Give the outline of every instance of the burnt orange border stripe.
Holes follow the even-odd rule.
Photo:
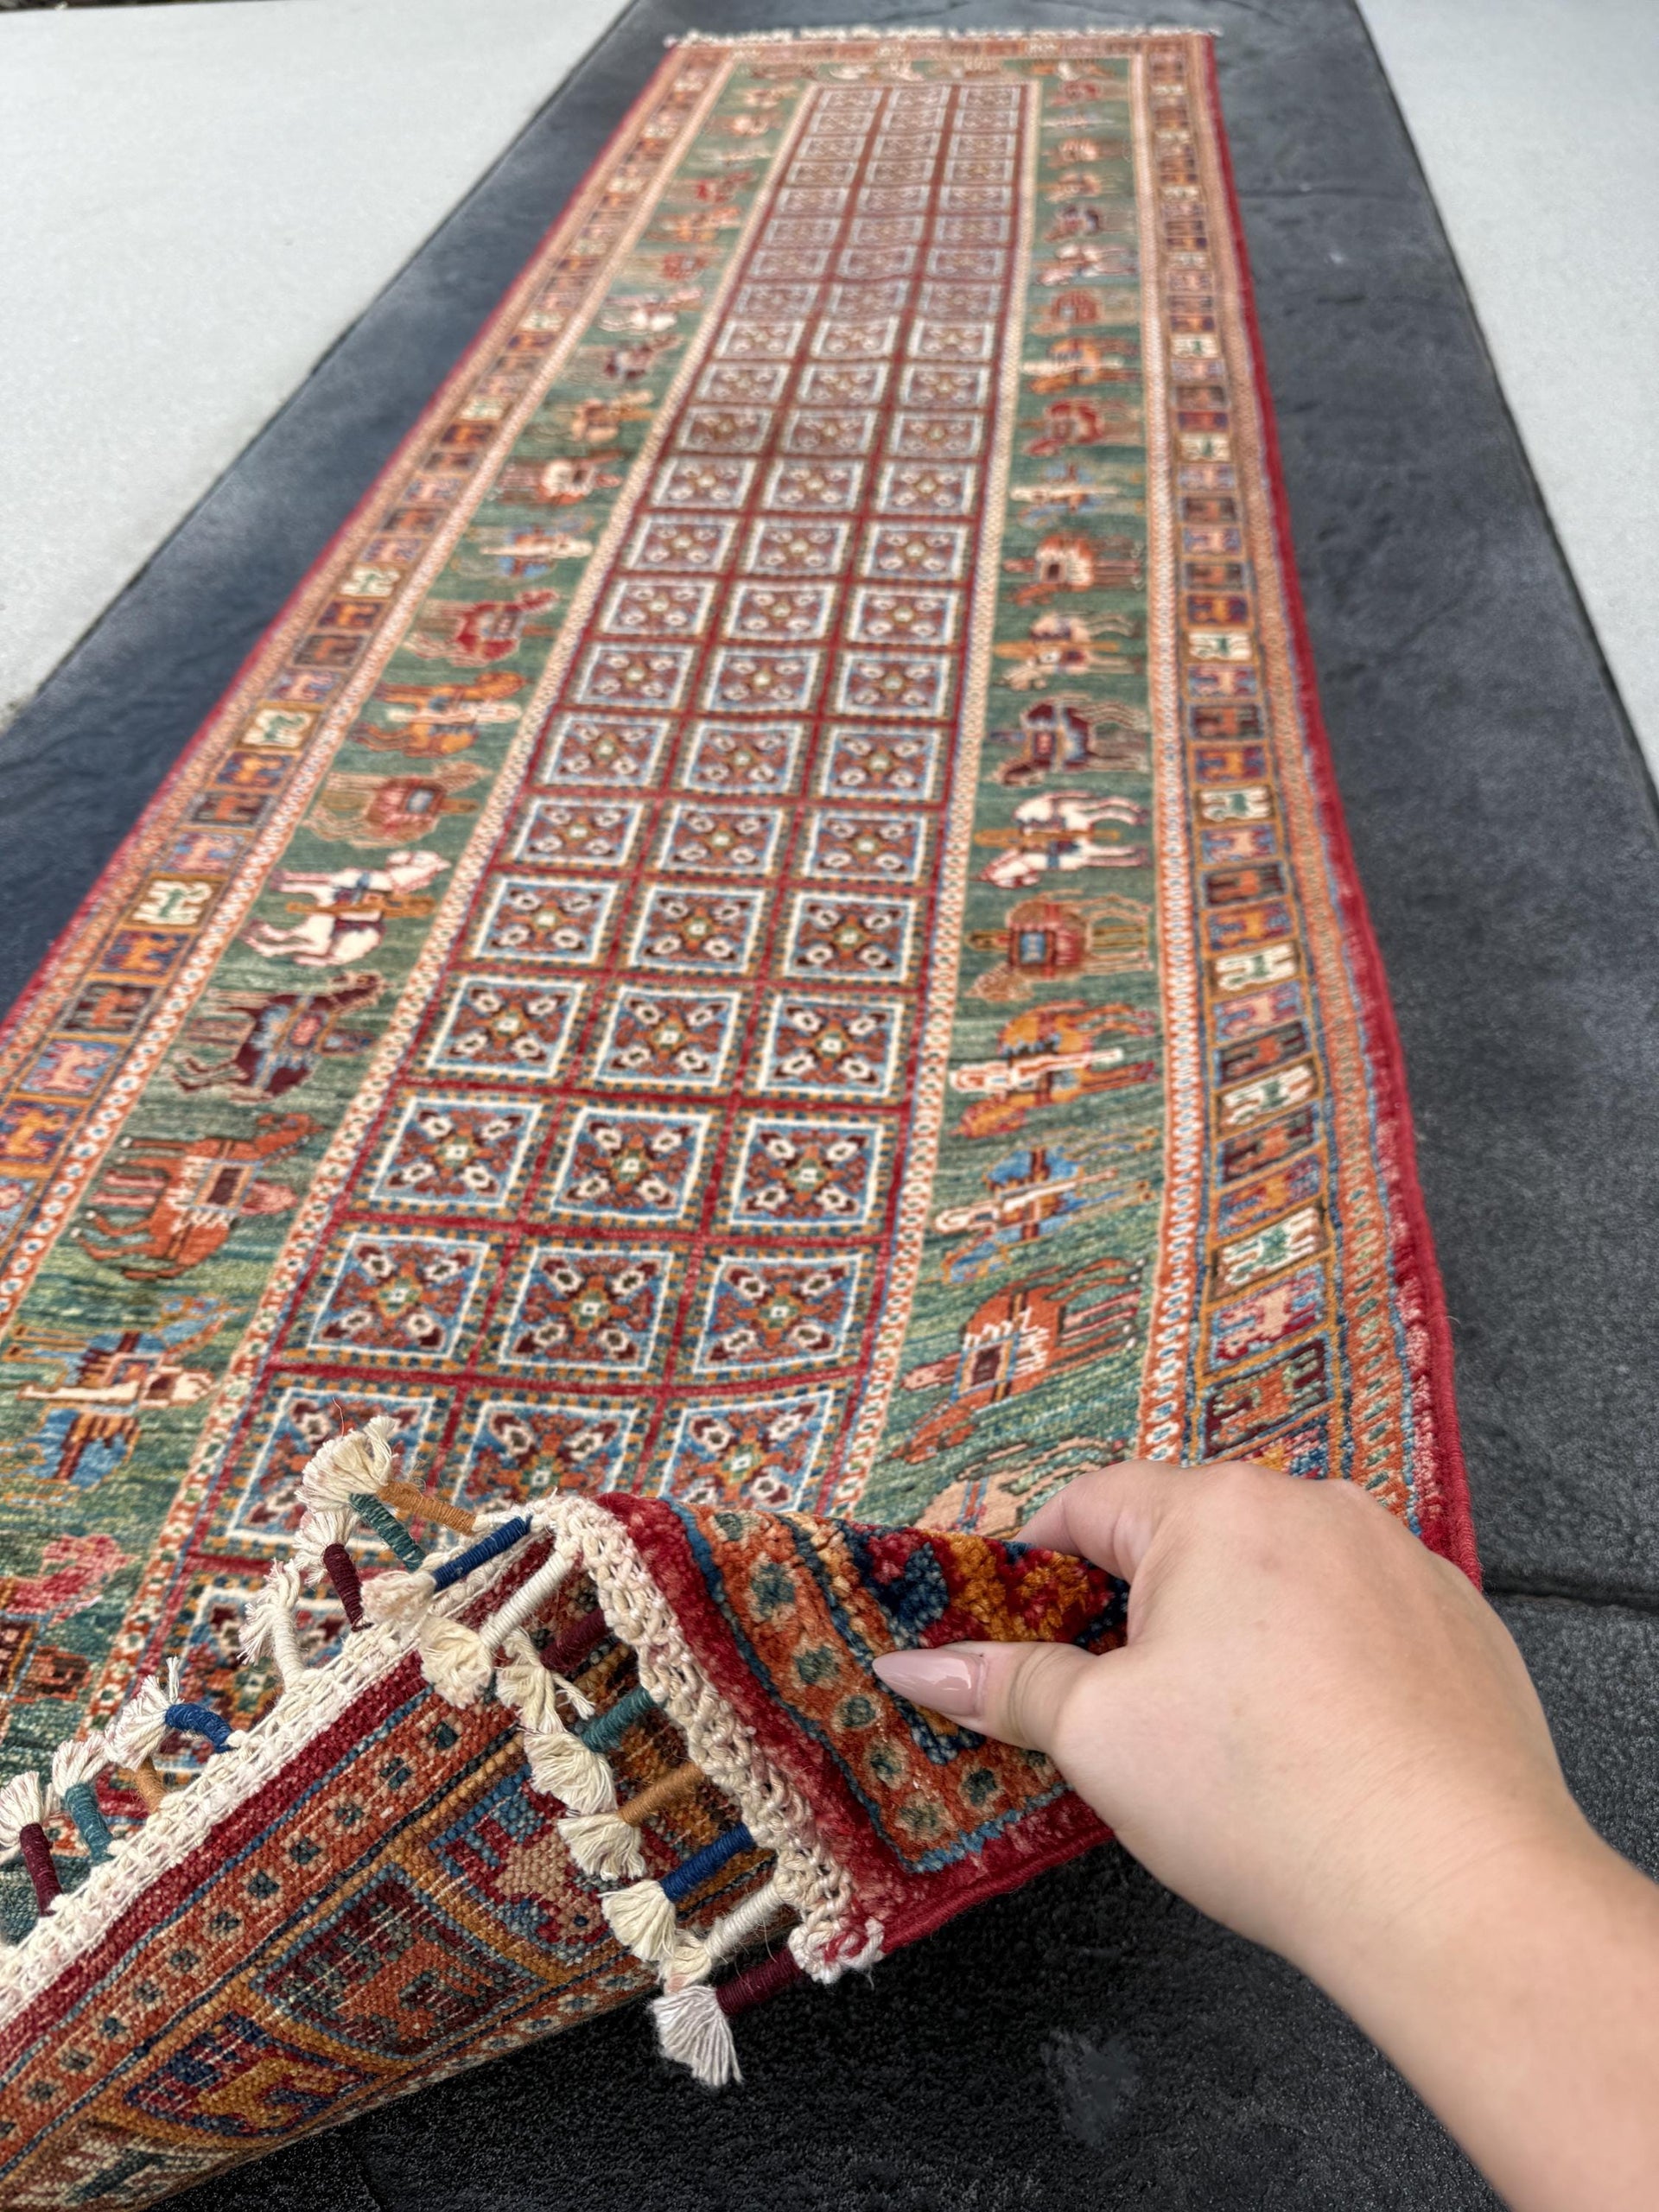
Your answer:
[[[1408,1317],[1408,1355],[1414,1385],[1427,1391],[1433,1416],[1432,1447],[1421,1464],[1433,1471],[1433,1493],[1420,1492],[1424,1538],[1479,1585],[1481,1580],[1465,1465],[1456,1411],[1453,1351],[1444,1289],[1421,1185],[1403,1055],[1386,976],[1348,831],[1320,700],[1290,528],[1278,432],[1256,312],[1252,272],[1220,94],[1214,40],[1205,38],[1204,79],[1238,269],[1240,315],[1249,340],[1266,475],[1306,747],[1367,1033],[1368,1056],[1376,1089],[1379,1132],[1389,1170],[1389,1192],[1404,1230],[1390,1259],[1393,1280],[1418,1294],[1427,1357],[1416,1357]]]

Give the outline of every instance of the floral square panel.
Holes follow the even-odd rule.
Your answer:
[[[655,782],[671,725],[668,719],[564,712],[551,718],[537,778],[544,785],[593,785],[607,787],[645,788]]]
[[[779,1392],[758,1397],[721,1395],[702,1402],[677,1402],[670,1407],[651,1488],[662,1496],[692,1503],[784,1510],[809,1503],[818,1472],[840,1425],[842,1393],[833,1389]]]
[[[816,457],[856,457],[868,453],[874,442],[877,418],[872,409],[799,408],[790,411],[785,418],[781,444],[785,453]]]
[[[719,456],[680,454],[668,461],[658,473],[652,496],[654,506],[671,512],[690,509],[735,510],[743,505],[753,479],[755,465],[752,460]]]
[[[776,993],[768,1004],[764,1033],[760,1088],[785,1097],[869,1103],[888,1102],[897,1095],[905,1016],[903,1002],[861,996],[830,997],[808,990]]]
[[[905,588],[884,586],[864,586],[855,591],[848,636],[856,645],[942,646],[952,645],[957,635],[962,595],[957,590]]]
[[[818,789],[827,799],[926,801],[934,798],[939,783],[943,744],[942,733],[898,727],[865,729],[831,726],[827,733],[818,777]]]
[[[626,556],[626,565],[632,569],[715,575],[726,563],[738,529],[736,518],[648,514],[637,528]]]
[[[813,576],[837,575],[845,563],[851,527],[845,522],[805,518],[798,519],[763,521],[753,526],[743,557],[743,567],[747,573],[772,576]]]
[[[771,409],[752,406],[696,405],[687,410],[680,423],[677,442],[683,452],[721,455],[757,454],[770,436],[773,417]]]
[[[887,363],[878,361],[844,363],[815,362],[804,372],[798,397],[810,406],[836,409],[859,408],[872,405],[882,397],[889,372]]]
[[[683,702],[694,658],[692,647],[641,641],[629,644],[601,643],[589,646],[580,664],[569,696],[577,703],[599,706],[675,709]]]
[[[728,638],[779,644],[822,639],[827,632],[836,602],[833,585],[791,582],[747,583],[736,589],[728,604],[722,628]]]
[[[586,987],[560,979],[473,974],[456,977],[422,1059],[423,1069],[436,1074],[464,1074],[523,1082],[550,1083],[558,1073],[568,1049]]]
[[[976,484],[976,470],[958,462],[891,461],[880,469],[876,505],[880,513],[945,518],[971,514],[974,510]]]
[[[424,1234],[361,1227],[347,1230],[323,1262],[305,1342],[311,1353],[343,1361],[362,1359],[376,1364],[427,1365],[453,1362],[463,1351],[492,1255],[488,1239],[464,1235]]]
[[[807,836],[799,872],[805,876],[832,882],[863,882],[909,886],[921,881],[928,850],[929,830],[927,817],[899,811],[855,811],[837,809],[812,811],[807,818]]]
[[[899,395],[902,405],[912,408],[983,408],[988,400],[989,370],[983,366],[912,361],[905,365]]]
[[[864,465],[857,461],[795,459],[776,462],[767,477],[762,503],[767,509],[786,512],[849,512],[858,505],[864,477]]]
[[[487,1350],[492,1363],[510,1371],[594,1379],[613,1383],[651,1380],[658,1368],[658,1342],[678,1269],[675,1253],[645,1243],[603,1236],[531,1243],[519,1257]]]
[[[629,955],[635,967],[679,974],[740,977],[749,970],[766,896],[760,890],[659,884],[646,893],[632,936]]]
[[[819,687],[823,655],[815,650],[764,649],[734,645],[721,648],[714,657],[704,683],[702,705],[713,711],[769,713],[801,711],[810,707]]]
[[[532,877],[505,876],[488,887],[471,944],[474,956],[537,963],[592,967],[599,961],[618,887],[614,884]]]
[[[736,1128],[723,1217],[733,1228],[747,1230],[779,1230],[812,1235],[867,1232],[877,1226],[877,1205],[883,1191],[887,1142],[880,1121],[766,1111],[747,1116]]]
[[[700,1181],[713,1116],[679,1108],[646,1110],[587,1106],[577,1110],[566,1132],[541,1205],[548,1214],[578,1221],[669,1227],[685,1222],[699,1202]]]
[[[912,412],[906,410],[894,416],[887,448],[893,455],[940,460],[971,459],[980,452],[983,438],[984,417],[978,413]]]
[[[635,843],[644,808],[639,802],[599,798],[539,798],[526,810],[512,844],[511,858],[533,864],[550,864],[613,870],[627,864]]]
[[[693,725],[677,779],[683,788],[718,796],[785,796],[796,789],[805,736],[804,725],[798,722],[760,723],[701,721]]]
[[[891,715],[938,720],[948,716],[954,695],[955,662],[945,655],[852,651],[840,656],[833,696],[835,712],[849,715]]]
[[[768,406],[780,397],[789,379],[790,366],[787,362],[715,361],[706,368],[696,387],[697,398],[725,407]],[[816,299],[817,287],[797,288],[805,305],[791,307],[787,301],[777,308],[769,303],[759,312],[805,313]]]
[[[864,576],[912,583],[961,582],[966,575],[970,533],[966,526],[931,521],[911,523],[880,523],[869,527],[865,535],[858,568]]]
[[[602,632],[655,640],[699,636],[705,626],[715,588],[711,582],[683,578],[626,576],[618,582],[605,602],[599,626]]]
[[[369,1185],[370,1205],[388,1211],[503,1213],[508,1210],[536,1133],[541,1109],[524,1098],[423,1093],[405,1099],[394,1115]]]
[[[850,892],[841,893],[801,893],[791,902],[782,973],[791,977],[848,983],[868,982],[896,986],[908,982],[913,951],[914,907],[910,901]]]
[[[836,1363],[850,1356],[861,1316],[863,1255],[856,1252],[835,1252],[805,1256],[750,1253],[715,1255],[704,1262],[692,1371],[702,1377],[760,1376]]]
[[[812,343],[813,356],[825,360],[854,360],[879,359],[890,356],[895,348],[899,322],[895,315],[873,320],[825,321],[818,325]]]
[[[594,1056],[590,1079],[594,1084],[620,1091],[663,1090],[714,1092],[723,1087],[737,1039],[743,1001],[741,992],[702,987],[677,987],[655,982],[623,988],[613,1001]]]
[[[653,864],[658,870],[712,875],[766,876],[772,870],[786,817],[776,809],[688,799],[668,808],[660,831]]]

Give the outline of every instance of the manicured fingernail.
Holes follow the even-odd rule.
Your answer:
[[[874,1661],[874,1670],[890,1688],[915,1702],[952,1717],[969,1716],[979,1708],[981,1666],[980,1660],[948,1650],[925,1651],[912,1650],[881,1655]]]

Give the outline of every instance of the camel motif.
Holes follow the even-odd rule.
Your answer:
[[[257,1166],[296,1150],[320,1126],[308,1115],[261,1116],[251,1137],[207,1135],[173,1139],[136,1137],[127,1140],[105,1172],[75,1236],[88,1257],[134,1281],[171,1281],[215,1256],[239,1222],[291,1211],[301,1192],[284,1184],[261,1179]],[[125,1224],[111,1217],[134,1213],[139,1217]]]

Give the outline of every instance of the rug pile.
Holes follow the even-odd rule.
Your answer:
[[[10,1950],[0,1958],[0,2173],[9,2204],[141,2203],[405,2088],[655,1986],[662,2046],[712,2082],[734,2072],[732,2017],[796,1977],[830,1980],[1101,1836],[1046,1763],[940,1727],[868,1674],[877,1650],[976,1633],[1113,1640],[1122,1594],[1094,1570],[999,1541],[1072,1473],[1122,1457],[1242,1458],[1363,1486],[1472,1570],[1446,1339],[1386,997],[1348,855],[1313,696],[1207,41],[1196,34],[897,34],[687,41],[672,51],[520,281],[189,749],[0,1037],[0,1643]]]

